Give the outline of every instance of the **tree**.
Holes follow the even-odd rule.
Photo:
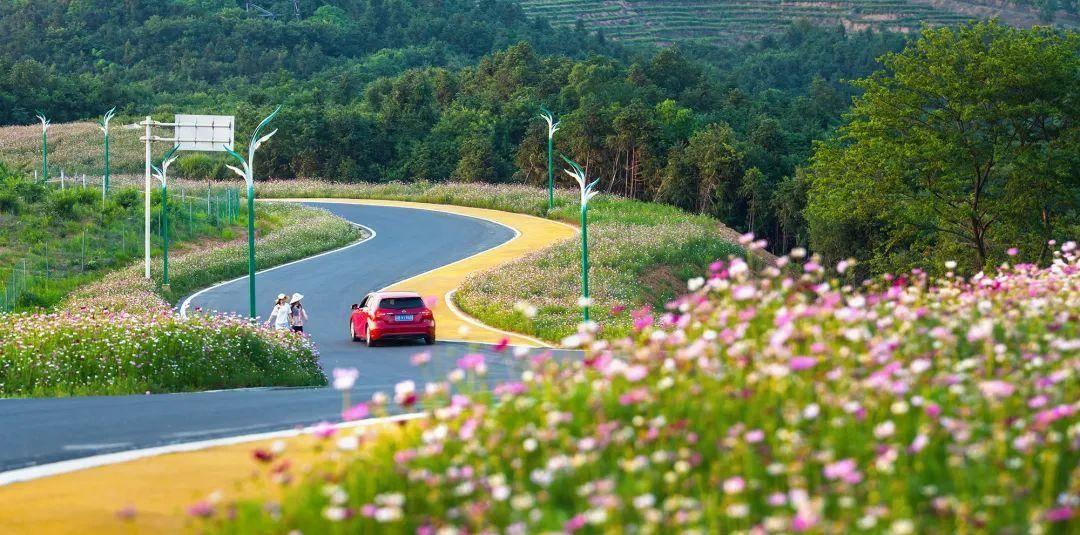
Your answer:
[[[741,175],[743,155],[735,148],[736,142],[734,133],[728,125],[721,123],[714,123],[699,131],[690,138],[686,152],[696,168],[698,179],[698,203],[697,210],[702,213],[718,215],[722,217],[731,212],[732,205],[728,194],[737,186],[736,182]]]
[[[738,193],[747,202],[747,228],[749,232],[756,234],[755,217],[762,213],[769,203],[769,195],[767,179],[763,173],[756,167],[752,167],[744,173],[739,187]]]
[[[964,255],[968,267],[977,270],[1004,258],[1005,248],[1018,245],[1029,260],[1045,254],[1045,239],[1062,236],[1077,224],[1080,171],[1080,105],[1080,35],[1074,32],[1059,33],[1047,28],[1013,29],[992,21],[924,31],[921,37],[901,52],[884,56],[885,69],[856,83],[863,91],[837,138],[815,149],[807,211],[812,246],[832,259],[856,252],[873,254],[880,269],[905,268],[921,260],[924,254]],[[852,238],[867,239],[865,252]]]

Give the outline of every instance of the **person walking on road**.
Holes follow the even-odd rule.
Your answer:
[[[288,296],[283,293],[278,295],[273,309],[268,318],[266,323],[273,326],[274,330],[288,330],[290,326],[290,307],[288,303]]]
[[[309,318],[301,302],[304,296],[299,293],[294,293],[290,300],[290,322],[292,326],[292,330],[295,332],[304,333],[304,322]]]

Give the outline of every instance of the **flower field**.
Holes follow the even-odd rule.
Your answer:
[[[289,386],[325,384],[314,345],[307,338],[252,325],[244,318],[232,316],[198,316],[185,320],[176,315],[167,304],[160,300],[148,309],[136,313],[103,309],[81,309],[51,313],[17,314],[3,318],[8,326],[0,336],[0,397],[144,393],[155,393],[250,386]],[[147,287],[132,292],[150,306],[154,295]]]
[[[143,278],[140,264],[107,274],[101,280],[81,287],[50,313],[0,315],[7,328],[0,333],[0,397],[108,394],[153,393],[253,386],[306,386],[326,384],[315,347],[308,338],[255,325],[238,316],[194,314],[183,320],[169,304],[201,287],[247,273],[246,240],[240,239],[225,244],[211,243],[176,254],[170,263],[171,287],[166,291]],[[260,205],[257,211],[262,234],[257,241],[257,263],[261,269],[344,245],[360,238],[359,229],[324,210],[300,206]],[[154,265],[154,280],[159,280],[158,265]]]
[[[741,248],[728,241],[732,231],[710,217],[690,215],[674,207],[601,195],[590,203],[590,275],[593,305],[592,318],[612,333],[627,333],[632,323],[629,308],[643,304],[658,305],[677,294],[677,286],[712,259],[741,252]],[[574,332],[582,313],[577,304],[581,292],[580,269],[580,241],[572,240],[469,279],[455,295],[456,304],[464,311],[490,325],[555,341]],[[342,184],[311,180],[291,180],[260,183],[256,194],[260,197],[340,197],[412,201],[486,208],[535,215],[575,224],[579,221],[578,193],[557,188],[554,209],[547,210],[547,190],[523,185],[500,185],[465,183],[358,183]]]
[[[219,533],[665,533],[1076,533],[1080,524],[1080,261],[1073,243],[1063,245],[1051,266],[1016,265],[966,279],[951,274],[933,279],[918,271],[861,283],[845,280],[849,261],[829,270],[796,251],[773,266],[756,271],[737,257],[714,263],[703,277],[689,280],[690,292],[659,310],[635,310],[632,334],[614,339],[598,338],[588,325],[565,342],[587,348],[585,360],[559,363],[543,353],[520,354],[521,378],[490,390],[470,387],[485,368],[482,355],[466,355],[447,379],[420,386],[409,381],[344,412],[344,417],[384,413],[393,405],[425,407],[426,417],[392,432],[319,429],[324,460],[306,468],[289,464],[288,450],[254,451],[268,485],[282,487],[283,498],[272,502],[200,503],[191,513],[208,519],[203,527]]]

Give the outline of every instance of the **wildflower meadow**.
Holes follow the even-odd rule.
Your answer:
[[[281,488],[280,499],[200,504],[206,530],[224,533],[854,533],[1076,533],[1080,524],[1080,260],[1073,242],[1061,246],[1049,267],[1019,264],[965,278],[950,272],[932,277],[919,270],[862,282],[850,279],[851,261],[828,268],[797,250],[758,271],[736,256],[712,264],[706,274],[688,281],[689,292],[659,309],[635,309],[631,333],[609,338],[588,324],[563,342],[585,350],[584,360],[557,361],[541,350],[517,351],[521,375],[492,389],[475,387],[486,369],[483,355],[464,355],[450,376],[421,385],[407,381],[343,412],[344,419],[423,407],[423,419],[383,431],[319,428],[321,462],[290,465],[290,450],[256,451],[253,462],[262,466],[266,485]]]
[[[628,332],[632,321],[627,307],[643,303],[659,305],[676,294],[683,281],[712,259],[743,252],[734,242],[733,232],[715,218],[687,213],[675,207],[603,195],[590,204],[590,230],[594,254],[591,260],[596,320],[613,331]],[[574,332],[582,314],[576,299],[581,293],[579,244],[573,239],[553,247],[469,278],[455,295],[455,301],[465,312],[492,326],[556,341]],[[410,201],[494,209],[538,216],[576,224],[580,215],[576,192],[557,188],[554,209],[547,209],[547,189],[523,185],[505,184],[412,182],[368,183],[336,183],[313,180],[285,180],[260,183],[256,194],[261,197],[338,197]]]
[[[80,287],[51,312],[0,315],[8,328],[0,332],[0,397],[106,394],[154,393],[254,386],[312,386],[326,384],[314,344],[306,337],[289,332],[278,332],[233,315],[194,313],[184,318],[170,305],[196,289],[246,273],[246,242],[240,239],[225,243],[211,243],[183,251],[171,260],[172,286],[166,289],[142,277],[141,264],[109,273],[96,282]],[[259,267],[276,265],[350,243],[361,237],[360,229],[322,209],[301,206],[268,204],[257,209],[261,233],[257,245]],[[154,265],[154,280],[158,280],[159,265]]]

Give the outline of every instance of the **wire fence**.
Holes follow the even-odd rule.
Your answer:
[[[143,255],[144,222],[141,201],[137,206],[127,209],[126,216],[103,216],[96,224],[89,224],[80,232],[51,237],[4,252],[0,265],[0,312],[49,306],[59,301],[76,286],[94,277],[96,272],[122,267]],[[224,228],[236,224],[241,216],[242,205],[239,189],[214,185],[196,189],[189,183],[170,187],[168,194],[168,230],[170,243],[178,243],[221,233]],[[160,188],[154,188],[151,221],[152,256],[161,263],[163,217]],[[101,177],[65,176],[47,181],[49,186],[57,189],[78,188],[101,188]]]

